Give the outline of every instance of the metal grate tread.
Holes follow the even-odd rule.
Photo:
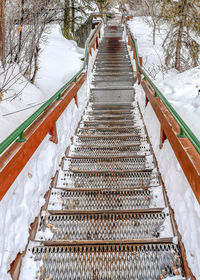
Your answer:
[[[120,127],[124,127],[122,128],[128,127],[132,127],[134,124],[134,122],[129,120],[129,121],[124,120],[120,121],[98,121],[92,120],[92,121],[85,120],[80,123],[85,127],[97,127],[97,126],[101,128],[101,127],[104,128],[109,127],[107,128],[117,127],[115,126]]]
[[[81,280],[96,279],[112,280],[127,279],[148,280],[163,279],[168,276],[170,277],[179,275],[184,277],[183,266],[180,255],[180,251],[178,246],[173,244],[167,243],[169,244],[161,244],[135,245],[131,244],[121,245],[88,245],[51,246],[34,247],[30,253],[29,259],[35,261],[38,267],[36,279],[47,279],[50,277],[53,279],[63,280],[70,279],[83,279]]]
[[[121,135],[118,134],[114,135],[101,135],[79,136],[75,136],[74,139],[74,143],[77,144],[88,144],[102,146],[118,146],[125,145],[138,144],[138,145],[143,143],[147,140],[146,137],[147,136],[132,134],[128,135],[120,134]]]
[[[150,148],[149,144],[146,144],[142,145],[129,145],[111,146],[105,147],[107,146],[102,147],[93,145],[83,145],[79,146],[75,145],[71,146],[71,148],[69,154],[71,156],[83,156],[104,157],[111,156],[109,157],[122,156],[135,156],[139,155],[150,154]]]
[[[77,130],[77,134],[78,136],[85,135],[106,135],[121,134],[126,135],[126,136],[130,134],[143,134],[145,133],[143,128],[137,127],[118,127],[106,128],[98,127],[90,128],[86,128],[82,127],[84,128],[80,128]]]
[[[152,157],[133,157],[131,158],[66,158],[64,159],[63,170],[67,170],[74,171],[83,170],[87,171],[91,170],[95,170],[99,171],[104,170],[114,171],[119,170],[131,170],[153,169],[154,167],[152,160]]]
[[[60,213],[60,215],[54,215],[50,214],[47,216],[42,216],[39,225],[36,240],[40,239],[45,240],[86,240],[90,241],[99,240],[105,240],[109,241],[114,240],[148,239],[169,238],[173,239],[173,231],[170,222],[169,215],[162,212],[158,212],[156,213],[105,213],[83,214],[79,213],[75,214],[66,214]],[[45,233],[46,228],[50,229],[52,233],[51,237],[46,236]],[[165,232],[165,224],[167,221],[167,232]]]
[[[51,210],[84,210],[88,211],[99,210],[114,210],[145,209],[150,209],[153,207],[165,208],[166,207],[163,196],[162,187],[153,188],[133,189],[100,189],[102,190],[96,189],[56,189],[52,190],[49,202],[48,209]]]
[[[81,172],[76,171],[72,172],[61,172],[60,170],[57,185],[57,187],[66,187],[71,186],[83,188],[116,188],[119,186],[122,188],[134,187],[139,186],[155,186],[159,185],[159,182],[157,174],[151,172],[153,171],[134,171],[136,172],[130,171],[90,171],[86,172],[80,171]]]

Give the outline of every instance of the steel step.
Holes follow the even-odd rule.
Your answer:
[[[114,120],[116,121],[102,120],[100,119],[96,120],[92,119],[94,120],[86,120],[82,121],[82,127],[86,127],[91,128],[99,126],[97,127],[102,128],[110,128],[118,126],[116,127],[121,127],[125,128],[128,127],[132,127],[134,123],[132,119],[130,120]]]
[[[125,72],[129,71],[127,72],[132,72],[132,68],[131,66],[123,67],[125,66],[121,67],[109,67],[111,66],[105,67],[106,66],[102,67],[94,68],[94,72],[96,73],[103,72],[114,72],[116,73]]]
[[[152,170],[154,167],[153,160],[151,156],[148,157],[142,156],[138,157],[126,158],[115,158],[117,157],[107,159],[103,158],[75,158],[69,157],[64,159],[63,166],[63,170],[66,171],[99,171],[106,170],[104,171],[133,170]]]
[[[106,92],[107,94],[109,90],[109,92],[118,91],[124,91],[122,92],[131,91],[132,93],[134,92],[134,88],[133,85],[129,86],[125,85],[123,87],[120,83],[117,87],[116,82],[114,85],[110,85],[110,86],[106,84],[106,85],[100,87],[96,85],[91,87],[91,92],[94,94],[98,91],[104,94]]]
[[[48,206],[48,211],[52,210],[59,211],[71,210],[72,211],[97,211],[102,210],[106,211],[111,210],[148,209],[149,210],[153,208],[159,208],[164,209],[166,206],[164,199],[162,188],[161,186],[157,186],[159,187],[130,189],[126,188],[122,189],[121,188],[117,189],[80,189],[76,188],[68,189],[53,189],[51,193],[50,200]]]
[[[117,212],[109,213],[102,213],[84,214],[80,213],[74,214],[63,214],[62,212],[59,214],[51,214],[41,217],[36,238],[36,240],[49,240],[84,241],[94,241],[97,243],[100,241],[131,240],[140,240],[142,239],[151,240],[151,242],[161,242],[161,240],[156,241],[161,238],[165,240],[168,239],[168,242],[172,242],[174,237],[169,214],[159,211],[151,213],[146,212],[140,213],[121,213]],[[50,228],[52,235],[51,237],[44,236],[46,228]],[[165,231],[165,223],[167,227],[167,231]]]
[[[130,109],[123,109],[119,108],[117,109],[109,108],[111,109],[104,107],[106,108],[95,108],[95,104],[93,107],[93,104],[90,104],[87,109],[86,112],[87,115],[105,114],[118,115],[125,115],[132,114],[137,110],[133,110],[137,108],[130,107]],[[92,110],[90,109],[93,108]],[[106,105],[108,105],[107,103]],[[102,104],[101,106],[103,106]]]
[[[66,188],[74,186],[76,188],[111,188],[109,189],[115,188],[115,189],[119,187],[124,188],[131,188],[129,187],[135,188],[141,186],[145,187],[148,186],[159,186],[159,181],[157,173],[153,173],[150,169],[149,171],[143,170],[129,170],[126,171],[79,171],[68,172],[60,171],[59,173],[57,185],[57,188]]]
[[[135,127],[131,126],[133,127],[120,127],[104,128],[100,127],[88,128],[87,127],[79,128],[77,131],[77,136],[82,135],[88,136],[91,135],[105,135],[122,134],[126,135],[135,134],[143,134],[143,136],[145,132],[143,128],[139,127]]]
[[[69,151],[69,156],[80,156],[101,157],[115,157],[120,156],[124,157],[128,156],[149,155],[150,153],[150,148],[149,144],[145,144],[143,145],[130,145],[110,146],[104,146],[104,147],[92,145],[85,145],[77,146],[75,145],[71,146],[70,153]]]
[[[94,136],[96,135],[86,136],[75,136],[74,139],[74,143],[78,145],[83,145],[87,144],[101,146],[113,146],[124,145],[139,144],[137,145],[144,143],[146,140],[146,138],[147,137],[134,134],[132,135],[125,135],[121,134],[122,135],[102,135]]]
[[[130,79],[131,80],[125,81],[108,80],[107,81],[105,80],[98,81],[92,82],[92,87],[95,88],[107,88],[105,87],[112,88],[116,87],[118,88],[122,87],[122,88],[126,87],[131,88],[131,87],[133,88],[134,81]]]
[[[134,105],[129,102],[113,103],[107,103],[109,102],[103,103],[105,102],[100,103],[96,102],[97,103],[91,103],[88,105],[92,107],[92,109],[97,110],[124,110],[124,109],[128,110],[132,110],[136,107]]]
[[[136,116],[132,113],[128,114],[121,114],[123,115],[115,114],[117,115],[111,114],[102,114],[96,115],[98,114],[90,115],[85,115],[83,118],[84,121],[100,121],[105,122],[105,121],[113,123],[114,122],[120,122],[130,121],[134,126],[134,121],[136,120]]]
[[[126,243],[128,244],[104,245],[79,245],[57,246],[37,246],[30,250],[27,256],[30,270],[31,271],[33,260],[35,263],[37,279],[72,280],[104,279],[105,280],[116,279],[125,280],[129,279],[146,280],[164,279],[166,277],[171,277],[179,275],[184,278],[183,266],[180,255],[180,251],[179,246],[171,243],[161,244],[136,244]]]

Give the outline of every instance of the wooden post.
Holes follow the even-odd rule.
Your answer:
[[[143,66],[143,62],[142,57],[139,57],[139,59],[141,67]]]
[[[74,97],[74,100],[77,107],[78,109],[78,98],[77,93]]]
[[[149,101],[146,95],[145,97],[145,108],[147,106]]]
[[[49,140],[56,144],[58,144],[58,140],[57,131],[56,124],[55,122],[52,128],[49,133],[50,135],[51,136]]]
[[[96,37],[96,48],[98,49],[99,44],[98,43],[98,37]]]
[[[5,0],[1,0],[0,7],[0,58],[3,68],[5,65]]]
[[[95,52],[95,41],[92,46],[92,47]]]
[[[164,141],[167,139],[166,135],[163,129],[162,128],[161,126],[160,133],[160,149],[162,149]]]

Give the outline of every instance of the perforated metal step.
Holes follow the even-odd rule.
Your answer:
[[[125,135],[136,134],[143,134],[143,136],[145,132],[143,128],[139,127],[114,127],[104,128],[100,127],[88,128],[82,127],[77,130],[77,135],[106,135],[121,134]]]
[[[71,146],[69,154],[71,156],[80,156],[84,157],[88,156],[93,157],[106,157],[125,156],[146,155],[150,154],[150,147],[147,143],[143,145],[130,145],[110,146],[104,146],[104,147],[92,145],[87,145],[77,146],[75,145]]]
[[[111,135],[105,135],[91,136],[93,135],[87,136],[78,136],[74,137],[74,143],[79,144],[97,145],[102,146],[117,146],[126,145],[137,144],[141,144],[146,141],[146,137],[145,136],[135,135],[137,134],[123,135],[124,134],[118,135],[116,133],[116,135],[109,136]]]
[[[90,241],[97,240],[116,240],[151,239],[152,243],[154,239],[165,238],[169,238],[168,242],[172,241],[173,234],[173,230],[172,230],[169,216],[162,212],[146,213],[103,213],[83,214],[79,213],[75,214],[66,214],[42,216],[40,222],[36,239],[49,240],[86,240]],[[51,237],[46,236],[45,233],[46,228],[50,229],[52,233]],[[167,231],[164,230],[167,224]]]
[[[134,110],[126,109],[116,110],[112,109],[108,110],[110,109],[103,109],[105,110],[101,109],[94,109],[91,111],[85,112],[89,115],[97,115],[104,114],[119,115],[125,115],[123,114],[128,115],[128,114],[130,115],[131,113],[131,116],[134,112]]]
[[[138,157],[126,158],[115,158],[117,157],[111,158],[66,158],[64,159],[63,170],[78,171],[78,170],[87,171],[93,170],[100,171],[104,170],[108,171],[123,170],[146,170],[151,169],[151,171],[154,167],[153,160],[151,156],[148,157],[142,156]]]
[[[91,120],[89,121],[85,120],[81,122],[81,126],[79,127],[97,127],[97,125],[100,129],[101,127],[104,128],[121,127],[124,128],[128,127],[132,127],[133,125],[133,121],[131,120],[126,121],[128,120],[113,121],[99,120],[94,121],[96,120]]]
[[[89,103],[88,107],[90,107],[94,110],[121,110],[119,111],[124,110],[133,110],[135,107],[137,105],[129,102],[113,103],[102,102],[100,103]],[[96,75],[95,78],[96,80]],[[100,77],[102,76],[97,76]]]
[[[118,189],[114,190],[110,189],[101,190],[97,189],[60,189],[53,189],[51,194],[49,203],[48,208],[50,210],[74,210],[72,211],[81,210],[89,211],[98,210],[120,210],[141,209],[162,208],[166,207],[163,195],[162,187],[160,186],[158,187],[149,188],[129,189]]]
[[[132,120],[132,121],[134,120],[134,116],[131,112],[130,114],[122,115],[117,114],[117,115],[112,114],[92,115],[86,115],[84,116],[84,120],[94,120],[111,121],[128,120]],[[133,122],[131,123],[133,124]]]
[[[50,277],[56,280],[72,280],[79,279],[83,280],[94,279],[102,279],[106,280],[115,279],[125,280],[129,279],[148,280],[164,279],[165,277],[170,276],[184,275],[182,263],[178,246],[173,244],[158,244],[140,245],[126,244],[124,245],[76,245],[64,246],[36,247],[30,252],[28,257],[30,266],[31,266],[31,256],[37,268],[37,279],[47,279]]]
[[[134,171],[136,172],[130,171],[115,171],[117,172],[111,171],[112,172],[107,171],[103,172],[104,171],[94,172],[96,171],[82,172],[75,171],[73,172],[68,172],[60,171],[58,179],[57,187],[65,187],[86,188],[118,188],[120,185],[120,189],[139,186],[155,186],[159,185],[159,181],[157,175],[152,173],[151,171]]]

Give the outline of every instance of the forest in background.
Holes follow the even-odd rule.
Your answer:
[[[155,45],[155,36],[156,30],[158,30],[165,25],[167,30],[165,39],[163,37],[163,47],[165,54],[165,63],[167,67],[174,68],[180,72],[190,69],[199,65],[200,61],[200,13],[200,4],[199,0],[127,0],[123,2],[129,5],[131,11],[135,11],[132,15],[145,16],[147,21],[152,27],[152,40]]]
[[[145,20],[152,26],[152,39],[155,45],[155,33],[165,24],[167,31],[166,36],[163,40],[163,49],[165,53],[165,63],[168,68],[174,68],[181,72],[199,65],[200,43],[200,5],[199,0],[113,0],[13,0],[1,0],[0,9],[0,98],[6,90],[8,90],[18,78],[13,73],[20,73],[29,81],[34,83],[39,66],[38,60],[40,52],[40,44],[41,40],[46,40],[44,34],[52,24],[58,23],[62,26],[63,35],[68,39],[78,40],[80,37],[84,42],[86,37],[89,35],[91,23],[90,14],[96,12],[109,15],[109,9],[114,6],[120,5],[126,13],[131,13],[135,16],[145,16]],[[83,41],[82,43],[81,47],[85,46]]]
[[[76,32],[87,20],[92,13],[99,11],[102,13],[109,8],[110,1],[102,0],[1,0],[0,5],[0,100],[4,92],[10,88],[17,80],[20,73],[30,82],[34,83],[39,66],[38,60],[40,52],[40,46],[41,40],[45,40],[45,32],[51,29],[51,24],[60,24],[62,28],[63,34],[67,39],[77,39]],[[88,30],[88,34],[92,27]]]

